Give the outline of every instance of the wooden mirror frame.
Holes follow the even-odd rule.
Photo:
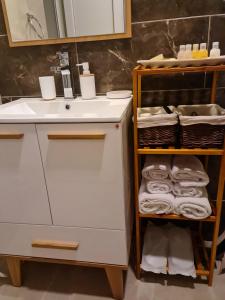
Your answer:
[[[124,0],[125,2],[125,10],[126,14],[125,27],[125,33],[121,33],[102,35],[84,36],[69,38],[62,38],[52,39],[38,40],[24,41],[20,41],[16,42],[12,40],[12,36],[11,34],[8,16],[6,6],[5,0],[1,0],[6,28],[7,33],[10,47],[15,47],[30,46],[41,45],[60,44],[77,42],[96,41],[107,40],[118,39],[131,38],[132,36],[131,15],[131,0]]]

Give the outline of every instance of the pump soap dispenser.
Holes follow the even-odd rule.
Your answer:
[[[89,67],[89,63],[87,62],[83,62],[85,63],[77,64],[77,66],[82,66],[83,68],[83,75],[80,75],[80,84],[82,99],[86,100],[95,99],[96,97],[96,92],[95,79],[95,75],[90,73]]]

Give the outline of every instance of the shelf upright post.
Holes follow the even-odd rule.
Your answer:
[[[140,266],[141,262],[141,257],[140,228],[139,207],[138,199],[139,189],[139,164],[138,145],[138,140],[137,119],[137,106],[139,93],[138,82],[138,73],[137,71],[138,67],[134,69],[133,74],[133,112],[134,118],[133,122],[134,134],[134,167],[135,189],[135,211],[136,233],[136,275],[139,280],[141,276],[141,270]]]
[[[217,196],[216,205],[216,221],[214,225],[213,239],[212,244],[211,254],[210,263],[210,269],[209,280],[208,282],[209,286],[212,286],[213,276],[215,265],[216,254],[217,248],[217,241],[219,233],[221,215],[223,198],[224,189],[225,177],[225,135],[224,138],[224,153],[222,157],[221,155],[220,168]]]

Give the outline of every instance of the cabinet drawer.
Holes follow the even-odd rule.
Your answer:
[[[128,253],[127,249],[126,236],[124,231],[116,230],[107,230],[86,228],[64,227],[31,225],[4,224],[0,224],[0,255],[14,255],[47,258],[89,262],[122,265],[128,265]]]

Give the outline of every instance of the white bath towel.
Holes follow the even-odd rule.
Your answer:
[[[197,198],[191,197],[175,197],[174,203],[175,209],[175,213],[179,215],[182,215],[188,218],[193,219],[202,219],[206,218],[211,215],[212,211],[208,198],[208,196],[207,192],[205,188],[203,188],[203,193],[202,197]]]
[[[175,183],[173,186],[173,193],[175,196],[182,197],[201,197],[203,194],[203,188],[199,187],[183,187],[179,184],[181,183]]]
[[[196,279],[196,272],[194,263],[193,250],[192,241],[191,237],[190,230],[185,228],[181,228],[171,225],[168,231],[169,242],[168,265],[168,273],[174,275],[178,274],[186,276],[191,276]]]
[[[150,180],[146,181],[146,188],[149,193],[156,194],[166,194],[171,192],[173,188],[173,184],[172,184],[171,180],[164,179],[166,180]]]
[[[141,213],[146,214],[168,214],[174,211],[174,207],[173,203],[174,201],[174,197],[172,193],[164,194],[151,194],[146,191],[146,186],[145,181],[143,178],[139,193],[139,209]]]
[[[153,224],[149,223],[147,226],[144,238],[144,245],[143,250],[141,267],[143,270],[152,272],[157,273],[161,273],[166,274],[167,272],[167,266],[168,244],[168,240],[167,233],[162,226],[156,226]]]
[[[174,182],[179,182],[181,186],[187,187],[188,186],[195,186],[202,187],[206,186],[209,182],[209,178],[201,162],[197,157],[193,156],[177,155],[178,156],[174,156],[173,160],[171,173],[171,177]]]
[[[171,156],[169,155],[147,155],[146,158],[144,167],[142,171],[142,176],[147,179],[149,180],[153,179],[156,180],[163,180],[168,178],[170,174],[171,170]]]

